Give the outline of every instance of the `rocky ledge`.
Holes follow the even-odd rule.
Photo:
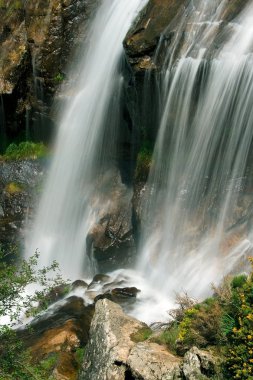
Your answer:
[[[215,378],[216,372],[216,361],[212,355],[195,347],[188,351],[183,358],[178,357],[169,352],[166,347],[153,342],[152,339],[144,340],[144,332],[148,329],[148,326],[134,318],[125,314],[120,306],[108,300],[104,299],[97,302],[95,308],[95,313],[91,323],[90,336],[88,343],[86,347],[85,355],[79,380],[182,380],[203,380]]]

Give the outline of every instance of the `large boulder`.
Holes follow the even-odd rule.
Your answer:
[[[96,304],[94,317],[91,324],[90,335],[90,339],[86,348],[86,352],[80,379],[85,380],[121,380],[125,379],[125,375],[127,368],[127,361],[131,350],[135,344],[130,335],[135,333],[139,330],[144,327],[144,324],[135,319],[124,314],[120,306],[111,302],[111,301],[105,299],[103,300],[99,300]]]

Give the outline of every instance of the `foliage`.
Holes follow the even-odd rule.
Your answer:
[[[33,313],[37,312],[34,308],[35,303],[41,303],[49,292],[57,285],[64,283],[59,273],[58,265],[55,261],[49,266],[39,269],[37,268],[39,256],[37,252],[28,260],[19,260],[17,263],[11,256],[0,251],[0,315],[1,319],[0,330],[0,380],[27,380],[34,379],[41,380],[50,379],[48,368],[43,361],[38,366],[31,365],[31,359],[27,350],[23,347],[23,343],[19,340],[16,331],[11,327],[20,319],[27,309],[31,309]],[[26,287],[32,284],[35,284],[41,288],[32,294],[26,293]],[[8,319],[3,321],[3,317]]]
[[[179,334],[178,338],[181,343],[187,347],[191,347],[192,345],[196,345],[201,348],[207,347],[209,345],[219,345],[223,339],[223,335],[221,329],[221,322],[222,310],[218,302],[215,298],[209,298],[202,303],[196,305],[192,308],[187,310],[183,319],[179,325]]]
[[[65,79],[65,77],[63,73],[59,72],[54,78],[54,81],[59,84]]]
[[[48,154],[48,150],[44,144],[42,143],[36,143],[28,141],[24,142],[22,142],[18,144],[18,145],[14,143],[10,144],[6,150],[5,154],[3,155],[3,159],[8,160],[32,159],[35,159],[44,157]]]
[[[164,332],[164,336],[159,337],[160,342],[166,344],[166,339],[168,339],[168,346],[175,350],[178,354],[183,354],[186,350],[195,345],[201,348],[215,347],[223,357],[223,373],[225,379],[253,379],[253,270],[250,276],[242,275],[225,278],[223,284],[216,289],[213,285],[214,295],[210,298],[201,303],[192,305],[188,303],[187,299],[180,300],[178,311],[174,310],[170,312],[174,319],[174,323]],[[253,267],[253,259],[250,260]]]
[[[227,374],[232,379],[253,379],[253,273],[247,278],[245,276],[232,280],[232,285],[233,289],[230,308],[228,311],[234,320],[234,325],[228,335],[228,342],[229,346],[226,357],[225,368]]]
[[[145,141],[142,146],[138,154],[135,172],[135,177],[137,180],[146,181],[149,174],[150,169],[151,165],[153,149],[152,144],[147,141]]]
[[[177,343],[179,332],[178,322],[174,322],[170,324],[168,328],[166,328],[163,332],[152,338],[152,341],[159,344],[166,345],[171,352],[175,354],[177,353]]]

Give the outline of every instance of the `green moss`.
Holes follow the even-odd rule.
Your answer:
[[[152,144],[148,141],[145,141],[139,151],[137,158],[135,173],[135,179],[141,181],[146,181],[148,177],[151,165],[152,160],[153,148]]]
[[[144,327],[138,330],[138,331],[130,335],[132,341],[136,342],[136,343],[145,341],[146,340],[152,335],[152,330],[148,327]]]
[[[17,145],[18,144],[13,143],[9,145],[4,154],[2,157],[5,160],[11,160],[30,159],[35,159],[39,158],[44,157],[48,154],[48,150],[44,144],[42,143],[36,143],[28,141],[24,142],[22,142]]]
[[[10,182],[12,183],[7,184],[5,188],[5,191],[11,195],[14,195],[20,193],[24,190],[24,186],[21,184],[19,184],[15,182]]]
[[[81,366],[83,362],[83,360],[85,353],[85,347],[80,347],[79,349],[78,347],[75,353],[75,358],[78,364]]]

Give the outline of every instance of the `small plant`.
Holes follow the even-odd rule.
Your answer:
[[[59,72],[54,78],[54,82],[58,84],[62,82],[63,82],[64,78],[65,80],[65,75],[63,73]]]
[[[145,141],[142,146],[138,154],[137,159],[135,173],[135,178],[138,180],[142,181],[146,181],[148,177],[151,165],[152,159],[153,148],[151,144],[147,141]]]
[[[173,353],[176,354],[177,352],[177,343],[179,332],[179,327],[177,322],[173,322],[175,323],[171,323],[169,327],[167,328],[161,333],[151,338],[152,341],[159,344],[166,345],[169,350]]]

